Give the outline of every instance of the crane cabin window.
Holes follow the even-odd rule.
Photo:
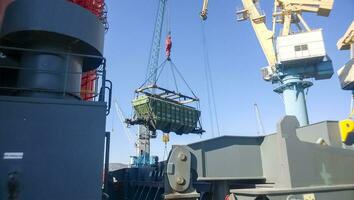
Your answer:
[[[308,50],[308,45],[306,44],[302,45],[298,45],[294,46],[295,51],[303,51]]]

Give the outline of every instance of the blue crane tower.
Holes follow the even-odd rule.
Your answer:
[[[158,0],[158,7],[156,16],[154,29],[147,68],[146,79],[146,85],[151,85],[156,83],[157,78],[157,74],[159,63],[159,59],[161,42],[162,32],[165,15],[167,0]],[[138,156],[136,161],[136,165],[140,166],[149,165],[150,163],[150,138],[156,138],[156,132],[148,130],[144,125],[140,125],[138,129],[137,150]]]

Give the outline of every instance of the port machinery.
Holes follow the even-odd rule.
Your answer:
[[[146,199],[179,199],[194,200],[198,199],[279,200],[354,200],[354,160],[352,118],[342,121],[326,121],[308,125],[302,112],[293,112],[286,107],[286,115],[278,122],[276,133],[265,136],[253,137],[224,136],[186,145],[175,145],[170,152],[167,160],[147,166],[120,170],[107,173],[109,152],[109,132],[105,131],[106,115],[109,115],[112,84],[106,77],[106,63],[103,53],[105,26],[103,1],[31,0],[1,0],[0,5],[0,149],[0,199],[16,200],[21,199],[49,199],[54,200],[69,199],[124,199],[129,200]],[[245,8],[238,13],[241,17],[249,17],[257,33],[258,27],[271,34],[257,34],[263,48],[265,43],[260,40],[267,40],[273,50],[265,54],[275,55],[275,64],[263,69],[264,78],[283,87],[289,72],[295,77],[289,86],[282,89],[284,93],[289,90],[289,99],[294,101],[290,85],[301,93],[304,86],[303,79],[319,75],[318,79],[328,78],[333,70],[322,45],[323,41],[318,43],[322,50],[320,55],[305,57],[307,51],[313,48],[302,39],[310,37],[300,37],[301,45],[295,42],[291,50],[296,55],[300,54],[300,62],[307,60],[312,65],[286,65],[293,62],[298,64],[298,57],[278,59],[281,45],[287,37],[311,34],[312,30],[302,21],[302,12],[313,12],[326,16],[332,8],[333,1],[291,0],[275,0],[275,21],[288,26],[293,22],[301,22],[304,27],[304,33],[293,34],[285,28],[281,36],[273,39],[272,31],[266,31],[264,24],[265,16],[260,14],[256,0],[244,1]],[[352,90],[352,59],[338,72],[343,89]],[[352,26],[338,43],[339,49],[348,49],[353,47]],[[82,79],[85,72],[92,72],[94,76],[86,87]],[[202,18],[206,19],[208,1],[204,1]],[[288,103],[304,111],[304,101],[301,105],[297,102]],[[270,42],[277,40],[277,46]]]
[[[343,127],[339,121],[325,121],[312,124],[308,122],[304,89],[310,87],[312,83],[305,79],[312,78],[316,80],[329,79],[333,73],[332,63],[325,50],[321,29],[312,30],[305,21],[302,14],[308,12],[316,13],[321,16],[328,16],[333,6],[333,0],[314,1],[310,0],[274,0],[273,26],[271,31],[265,26],[265,16],[260,10],[259,0],[243,0],[244,9],[236,11],[238,20],[242,21],[249,18],[269,64],[267,68],[262,68],[263,79],[279,85],[275,92],[284,94],[286,115],[278,122],[276,132],[265,136],[252,137],[230,136],[224,136],[185,145],[174,145],[171,150],[166,160],[148,168],[122,169],[110,173],[110,193],[113,199],[151,199],[218,200],[222,199],[235,200],[329,200],[337,199],[346,200],[354,199],[354,174],[352,169],[354,165],[354,150],[351,138],[353,132],[352,119],[342,121]],[[352,82],[352,75],[339,71],[340,77],[343,85],[352,90],[349,86]],[[201,15],[202,20],[206,20],[208,12],[208,0],[204,0]],[[283,27],[280,36],[275,36],[276,23],[280,23]],[[350,42],[352,33],[349,29],[341,41]],[[352,71],[351,61],[344,66],[345,72]],[[351,44],[343,44],[343,49],[348,49]],[[294,25],[299,31],[293,30]]]
[[[169,139],[169,134],[173,132],[179,135],[194,133],[195,134],[202,134],[204,131],[201,126],[200,117],[201,113],[198,109],[199,105],[199,99],[192,90],[172,60],[171,56],[172,42],[172,37],[169,24],[164,22],[168,16],[167,8],[168,0],[158,0],[157,12],[154,26],[152,43],[150,49],[146,78],[144,82],[139,88],[135,90],[135,97],[132,102],[133,108],[133,117],[125,120],[128,127],[135,125],[139,125],[138,130],[138,137],[135,143],[137,151],[137,156],[131,156],[131,166],[136,167],[140,167],[149,166],[158,161],[158,156],[150,156],[150,139],[157,138],[157,131],[163,132],[162,139],[166,146]],[[175,85],[175,89],[167,89],[160,86],[159,79],[167,67],[169,66],[174,80]],[[165,47],[165,51],[166,59],[159,65],[161,40],[164,26],[168,29],[166,34]],[[180,78],[190,91],[191,95],[182,94],[177,84]]]
[[[105,129],[106,117],[110,110],[110,99],[112,88],[111,82],[106,79],[106,61],[103,56],[104,38],[106,27],[104,4],[104,0],[0,0],[0,9],[0,128],[0,199],[7,200],[40,199],[62,200],[87,199],[100,199],[108,195],[102,195],[103,174],[108,175],[108,163],[109,133]],[[88,80],[84,78],[90,72]],[[106,157],[103,156],[106,145]]]
[[[338,75],[341,85],[342,89],[347,90],[351,90],[352,94],[352,103],[353,105],[354,94],[354,66],[353,68],[354,62],[354,20],[342,38],[338,41],[337,46],[339,50],[350,50],[350,60],[342,67],[337,71]],[[351,106],[351,112],[348,118],[344,120],[340,121],[341,138],[344,143],[348,143],[350,144],[353,140],[354,134],[353,136],[354,128],[354,122],[352,118],[354,114],[353,106],[352,104]]]

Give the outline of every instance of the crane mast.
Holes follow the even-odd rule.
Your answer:
[[[157,71],[159,59],[161,42],[162,32],[165,13],[167,2],[167,0],[158,0],[158,8],[155,23],[152,42],[150,51],[148,64],[147,69],[148,69],[146,77],[148,81],[147,82],[148,86],[150,84],[154,84],[156,81],[157,75],[156,71]]]

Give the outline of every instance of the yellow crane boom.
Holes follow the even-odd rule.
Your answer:
[[[311,31],[310,27],[306,23],[302,16],[302,12],[311,12],[316,13],[321,16],[328,16],[333,6],[334,0],[274,0],[273,25],[271,30],[267,28],[265,15],[260,11],[259,4],[259,0],[242,0],[244,8],[241,10],[237,11],[237,18],[240,22],[249,18],[258,40],[267,60],[269,66],[268,69],[270,75],[275,72],[277,63],[277,54],[275,42],[275,27],[277,22],[283,25],[280,36],[286,36],[292,33],[291,28],[291,24],[296,24],[300,30],[304,29],[307,31]],[[200,15],[203,20],[207,19],[208,0],[204,0],[202,10]],[[266,81],[270,78],[265,76]]]
[[[354,21],[353,21],[348,29],[341,39],[337,42],[337,48],[340,50],[349,50],[351,46],[354,42]]]
[[[242,0],[243,6],[244,4],[244,9],[237,12],[238,17],[238,21],[242,21],[248,19],[250,19],[253,28],[264,53],[268,62],[269,66],[273,69],[275,68],[276,60],[276,54],[274,42],[274,33],[267,28],[266,23],[266,19],[264,14],[262,14],[256,6],[257,1],[253,0]]]
[[[208,3],[208,0],[204,0],[203,3],[202,10],[200,14],[200,16],[202,20],[206,20],[207,18]]]

